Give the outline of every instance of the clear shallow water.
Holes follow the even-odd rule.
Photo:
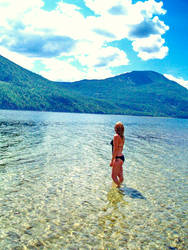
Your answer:
[[[188,120],[104,115],[10,111],[0,111],[0,249],[184,249],[188,249],[187,234],[187,175],[186,171],[188,163]],[[124,184],[122,192],[113,187],[109,164],[111,157],[111,149],[110,142],[114,133],[113,128],[115,123],[120,120],[125,124],[125,133],[126,141],[124,151],[126,158],[124,166]]]

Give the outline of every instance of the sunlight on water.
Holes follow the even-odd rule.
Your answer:
[[[188,159],[188,120],[121,116],[79,114],[7,111],[0,111],[0,249],[187,249],[188,245],[187,238],[187,186],[186,171]],[[109,164],[111,157],[110,141],[114,135],[113,126],[119,119],[124,123],[126,140],[124,152],[126,160],[124,166],[124,175],[125,181],[120,191],[113,186]]]

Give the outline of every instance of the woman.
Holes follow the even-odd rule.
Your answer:
[[[117,122],[114,127],[116,134],[115,133],[112,143],[111,141],[112,147],[112,159],[110,165],[112,168],[112,177],[113,181],[117,184],[117,187],[121,187],[120,186],[123,181],[123,170],[124,156],[122,153],[125,139],[124,136],[124,126],[121,122]]]

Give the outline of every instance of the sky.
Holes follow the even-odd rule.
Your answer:
[[[50,80],[69,82],[85,79],[102,79],[114,76],[135,70],[152,70],[158,72],[188,88],[188,52],[187,48],[188,42],[188,24],[187,20],[188,6],[188,0],[83,0],[0,0],[0,54],[21,66],[45,77]]]

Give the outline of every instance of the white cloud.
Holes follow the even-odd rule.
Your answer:
[[[80,70],[71,64],[73,60],[66,61],[62,61],[58,59],[55,59],[49,58],[47,59],[42,59],[41,62],[45,67],[46,70],[43,70],[39,72],[39,74],[48,79],[54,81],[65,81],[70,82],[79,80],[84,79],[103,79],[112,76],[110,69],[106,67],[102,68],[97,68],[91,67],[86,70]]]
[[[162,0],[161,2],[157,2],[154,0],[150,0],[146,1],[143,2],[139,1],[135,4],[135,7],[145,16],[143,17],[152,18],[153,16],[154,15],[159,15],[167,13],[165,12],[167,11],[162,8],[163,4]]]
[[[133,24],[143,20],[143,18],[152,18],[154,14],[155,15],[159,15],[167,13],[165,12],[167,11],[162,8],[164,2],[157,2],[154,0],[150,0],[142,2],[143,1],[139,1],[135,4],[132,3],[132,0],[103,0],[102,4],[101,5],[101,0],[84,0],[85,4],[89,8],[96,13],[95,14],[103,16],[105,15],[118,16],[123,16],[124,18],[124,24],[129,24],[127,23]]]
[[[33,1],[27,0],[1,0],[0,5],[0,27],[2,26],[8,30],[10,31],[15,28],[15,26],[23,24],[22,21],[28,14],[32,12],[35,13],[44,5],[44,2],[41,0],[31,0]]]
[[[125,38],[132,41],[133,49],[137,52],[139,57],[144,60],[154,59],[162,59],[167,55],[168,51],[168,47],[163,45],[166,42],[160,37],[170,28],[161,21],[160,21],[157,15],[162,15],[167,12],[162,8],[163,4],[162,2],[156,2],[153,0],[143,2],[139,1],[133,5],[131,0],[105,0],[102,6],[100,0],[85,0],[86,5],[93,10],[96,14],[101,15],[96,17],[89,17],[88,20],[92,29],[96,34],[98,36],[103,37],[103,40],[107,42],[109,41],[120,40]]]
[[[114,76],[113,75],[111,72],[110,68],[105,67],[103,68],[89,68],[87,75],[86,73],[84,79],[104,79],[110,77]]]
[[[164,76],[170,80],[174,81],[186,88],[188,89],[188,80],[184,80],[183,78],[179,78],[175,77],[172,75],[168,74],[164,74]]]
[[[138,38],[134,40],[132,44],[135,51],[138,52],[138,56],[144,60],[153,59],[162,59],[167,55],[168,51],[168,47],[164,46],[163,45],[165,41],[161,37],[160,35],[152,35],[148,38]]]
[[[126,6],[131,6],[132,2],[131,0],[103,0],[102,4],[101,5],[101,0],[84,0],[85,3],[87,7],[94,11],[97,14],[102,15],[109,12],[109,13],[113,12],[111,11],[113,7],[117,7],[118,5],[119,11],[120,15],[121,14],[125,13],[126,9],[127,9]]]
[[[50,80],[55,81],[74,81],[83,79],[84,75],[83,72],[82,72],[75,67],[69,62],[62,61],[58,59],[53,58],[50,58],[46,59],[42,59],[41,61],[43,65],[44,65],[46,70],[40,71],[39,74]]]
[[[74,55],[79,61],[83,66],[87,66],[88,68],[93,67],[116,67],[122,65],[127,65],[129,61],[124,51],[121,50],[115,47],[109,46],[105,47],[97,46],[92,43],[88,41],[84,41],[86,42],[81,43],[83,42],[78,43],[76,47],[75,46],[75,51],[73,51]],[[97,44],[100,45],[100,44],[101,43]]]
[[[26,56],[19,53],[14,52],[10,51],[7,49],[1,46],[0,47],[0,54],[13,62],[24,68],[29,69],[27,70],[31,70],[33,69],[36,58],[31,58]]]
[[[131,41],[134,49],[143,60],[147,60],[155,58],[162,59],[168,54],[168,48],[164,45],[165,41],[160,37],[169,29],[163,22],[159,20],[158,15],[162,15],[166,12],[162,7],[163,3],[150,0],[133,4],[131,0],[102,0],[102,5],[100,0],[84,0],[86,6],[92,10],[96,15],[85,17],[81,14],[80,9],[76,4],[67,4],[62,0],[57,3],[56,9],[49,11],[42,9],[45,0],[1,0],[0,5],[0,47],[7,49],[9,58],[26,67],[23,63],[25,57],[26,64],[31,67],[35,60],[43,60],[48,69],[47,73],[50,79],[64,79],[79,77],[86,77],[84,78],[111,76],[111,68],[129,64],[129,61],[126,54],[126,48],[123,50],[116,47],[108,46],[108,42],[118,41],[122,39],[127,39]],[[83,68],[77,68],[68,61],[63,61],[64,68],[71,70],[75,73],[75,77],[65,74],[60,77],[61,72],[64,72],[60,66],[56,70],[51,59],[56,59],[57,66],[61,56],[70,57],[74,57]],[[56,73],[51,74],[50,65]],[[15,54],[14,58],[10,56]]]
[[[93,10],[97,14],[101,16],[97,17],[90,17],[90,21],[93,26],[93,31],[100,31],[101,35],[105,41],[110,41],[119,40],[125,38],[131,40],[133,45],[133,49],[138,52],[138,56],[144,60],[147,60],[156,58],[161,59],[165,57],[168,52],[168,48],[163,45],[165,41],[160,37],[170,28],[161,21],[160,21],[157,15],[162,15],[167,12],[162,8],[163,4],[162,2],[155,2],[154,0],[150,0],[143,2],[139,1],[133,5],[131,0],[105,0],[102,6],[100,0],[85,0],[86,5]]]

